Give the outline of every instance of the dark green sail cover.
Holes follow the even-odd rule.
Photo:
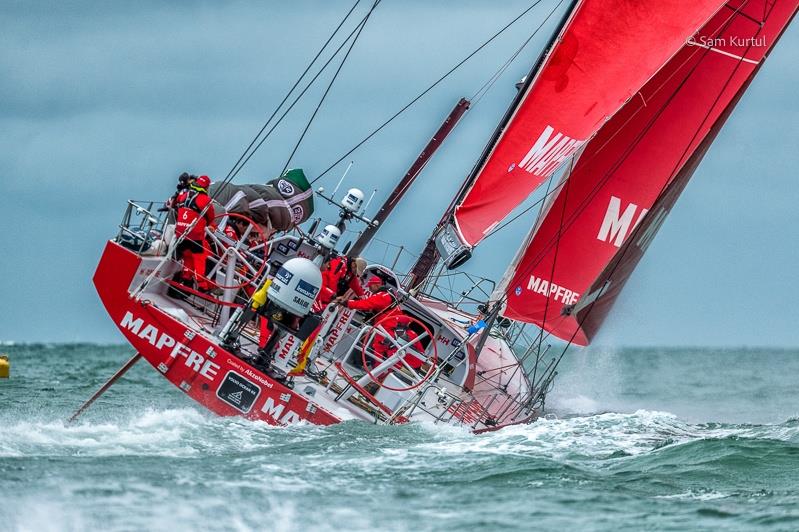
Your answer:
[[[216,202],[226,211],[245,215],[262,225],[271,227],[279,231],[286,231],[306,221],[314,213],[313,191],[302,169],[289,169],[280,177],[272,180],[263,185],[257,184],[239,185],[215,183],[211,185],[209,192]]]

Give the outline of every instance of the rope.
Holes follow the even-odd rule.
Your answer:
[[[292,159],[302,142],[305,136],[342,69],[367,23],[370,16],[381,0],[376,0],[357,29],[357,32],[337,69],[329,83],[314,111],[308,121],[279,175],[282,175],[287,170]]]
[[[565,0],[559,0],[559,1],[537,28],[533,32],[517,49],[495,73],[481,86],[469,100],[472,102],[471,106],[475,106],[490,90],[512,63],[553,15],[558,10]]]
[[[408,103],[370,133],[316,177],[309,182],[313,184],[324,176],[345,159],[373,137],[395,119],[411,107],[418,101],[447,78],[470,59],[498,37],[530,11],[539,4],[542,0],[536,0],[532,5],[528,7],[469,54],[415,97]]]

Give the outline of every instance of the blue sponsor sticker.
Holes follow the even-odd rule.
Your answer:
[[[278,280],[287,285],[293,277],[293,274],[284,268],[280,267],[277,272],[275,276]]]
[[[522,290],[521,286],[517,286],[514,292],[516,296],[520,296],[522,292]]]
[[[299,280],[295,290],[308,298],[314,299],[319,288],[303,280]]]

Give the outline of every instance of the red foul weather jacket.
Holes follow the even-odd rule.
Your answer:
[[[176,235],[180,236],[187,232],[190,225],[200,217],[200,213],[207,207],[204,217],[197,222],[186,235],[186,239],[194,241],[203,241],[204,239],[206,226],[212,224],[215,217],[214,209],[210,197],[205,193],[192,190],[187,190],[178,195],[176,203],[178,208],[176,224]]]
[[[331,302],[337,295],[342,295],[345,290],[340,290],[340,288],[347,288],[352,289],[354,293],[360,297],[364,296],[364,291],[357,277],[353,274],[348,280],[348,266],[346,258],[342,257],[336,257],[329,262],[327,267],[322,270],[322,286],[317,300],[317,305],[324,306]],[[345,286],[341,287],[342,283]]]

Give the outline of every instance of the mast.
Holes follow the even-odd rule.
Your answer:
[[[410,187],[433,155],[469,108],[471,102],[465,98],[461,98],[438,129],[387,199],[380,208],[374,218],[375,223],[368,226],[360,235],[348,253],[353,256],[359,255],[365,248]]]
[[[474,182],[485,162],[490,155],[506,126],[513,116],[517,108],[523,100],[530,86],[534,81],[547,56],[556,43],[577,5],[580,0],[571,0],[571,5],[562,16],[547,45],[543,48],[534,64],[528,73],[517,86],[517,93],[501,119],[472,169],[463,182],[457,193],[437,224],[428,239],[419,258],[411,270],[409,280],[409,288],[418,287],[430,273],[434,267],[440,256],[436,246],[436,238],[441,230],[451,219],[455,209]],[[471,253],[467,251],[460,261],[450,267],[454,268],[471,258]]]

